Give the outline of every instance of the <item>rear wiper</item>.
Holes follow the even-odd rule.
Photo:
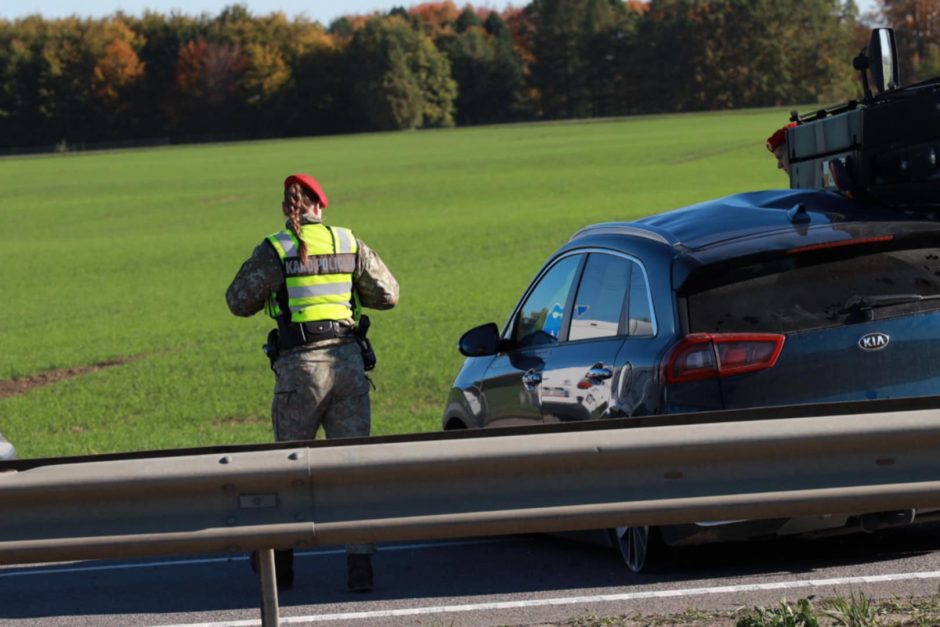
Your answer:
[[[899,305],[940,299],[940,294],[926,295],[912,293],[910,294],[901,294],[869,296],[853,296],[846,301],[841,310],[842,312],[855,311],[873,312],[875,309]]]
[[[860,298],[859,309],[863,310],[874,309],[891,306],[940,299],[940,294],[928,295],[915,294],[903,294],[872,296],[865,296]]]

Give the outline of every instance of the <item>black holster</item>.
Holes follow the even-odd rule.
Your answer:
[[[278,338],[278,329],[272,329],[268,334],[266,342],[262,347],[263,351],[268,358],[271,369],[274,370],[274,364],[279,355]]]
[[[369,317],[366,315],[362,315],[359,320],[358,324],[356,328],[355,337],[361,351],[365,371],[372,370],[376,364],[376,357],[370,341],[367,337],[367,334],[371,324]]]

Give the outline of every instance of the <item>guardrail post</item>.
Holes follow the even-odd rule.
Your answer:
[[[279,627],[279,612],[274,554],[274,549],[264,549],[258,551],[259,577],[261,588],[261,619],[262,627]]]

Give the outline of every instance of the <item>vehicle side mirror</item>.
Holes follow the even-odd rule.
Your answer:
[[[500,340],[499,329],[495,323],[488,323],[474,328],[468,331],[462,335],[458,343],[459,352],[465,356],[470,357],[477,357],[481,356],[494,355],[499,352],[501,339]]]
[[[867,53],[874,85],[879,93],[899,88],[900,83],[899,67],[894,32],[890,27],[873,29]]]

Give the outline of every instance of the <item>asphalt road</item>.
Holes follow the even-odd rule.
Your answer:
[[[384,545],[375,559],[376,589],[370,593],[350,593],[345,590],[345,561],[342,549],[330,547],[296,554],[296,584],[279,595],[283,625],[416,625],[445,626],[528,625],[563,621],[580,616],[652,615],[759,605],[774,606],[784,597],[791,601],[812,595],[828,597],[860,592],[878,598],[936,595],[940,581],[940,525],[925,525],[895,531],[810,542],[786,541],[715,546],[683,553],[660,574],[636,575],[627,571],[614,551],[552,536],[522,536]],[[0,567],[0,625],[61,626],[201,626],[208,627],[260,625],[259,588],[244,555],[80,562],[49,565]]]

